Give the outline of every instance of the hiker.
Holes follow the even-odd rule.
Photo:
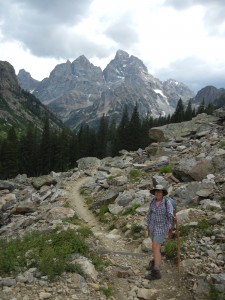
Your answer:
[[[170,229],[173,225],[173,206],[171,202],[164,197],[168,194],[166,189],[161,185],[157,185],[149,192],[155,196],[151,201],[149,205],[149,210],[147,216],[147,221],[148,231],[150,236],[152,240],[152,246],[153,260],[150,261],[149,265],[146,269],[152,272],[145,276],[146,279],[153,280],[160,279],[161,277],[160,269],[161,257],[161,246],[166,238]]]

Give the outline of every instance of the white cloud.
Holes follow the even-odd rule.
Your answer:
[[[223,84],[225,60],[224,54],[225,44],[224,34],[225,28],[224,16],[225,12],[225,2],[218,0],[189,0],[185,1],[175,0],[116,0],[112,1],[98,0],[69,0],[65,1],[57,0],[7,0],[0,0],[1,9],[0,14],[0,54],[1,60],[7,60],[14,66],[17,72],[22,68],[26,69],[36,79],[40,80],[49,75],[57,63],[65,62],[68,58],[71,62],[83,53],[91,62],[104,68],[115,55],[117,50],[121,49],[141,59],[148,68],[150,73],[162,80],[172,78],[183,82],[196,90],[210,84],[218,85]]]

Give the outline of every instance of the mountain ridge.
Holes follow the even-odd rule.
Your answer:
[[[111,60],[103,71],[100,67],[94,66],[83,54],[72,62],[68,61],[56,66],[51,72],[49,77],[42,80],[34,91],[34,95],[44,103],[49,106],[51,110],[59,116],[61,120],[67,124],[73,129],[77,128],[84,122],[92,126],[97,123],[99,119],[103,114],[118,121],[122,115],[125,104],[128,108],[129,113],[138,102],[140,116],[143,118],[150,114],[154,117],[173,113],[177,103],[180,98],[186,101],[195,95],[187,86],[175,80],[171,84],[171,80],[163,82],[148,73],[148,69],[140,59],[122,50],[116,52],[115,58]]]
[[[43,121],[45,117],[48,117],[52,126],[59,128],[64,126],[61,120],[60,120],[42,103],[35,96],[24,90],[20,86],[18,82],[14,67],[9,63],[5,61],[0,61],[0,123],[1,135],[8,131],[9,127],[15,126],[18,131],[23,131],[31,124],[41,130],[43,126]]]

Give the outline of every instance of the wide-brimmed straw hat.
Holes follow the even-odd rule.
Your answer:
[[[155,192],[158,191],[162,191],[164,196],[168,194],[168,192],[163,186],[159,184],[160,185],[156,185],[156,187],[150,190],[150,193],[154,195],[155,195]]]

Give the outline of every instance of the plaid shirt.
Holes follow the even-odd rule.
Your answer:
[[[149,210],[147,216],[147,221],[148,229],[150,230],[151,234],[158,235],[164,234],[169,231],[173,224],[173,207],[170,201],[169,200],[165,200],[164,196],[158,207],[156,204],[156,198],[153,198],[149,205]]]

